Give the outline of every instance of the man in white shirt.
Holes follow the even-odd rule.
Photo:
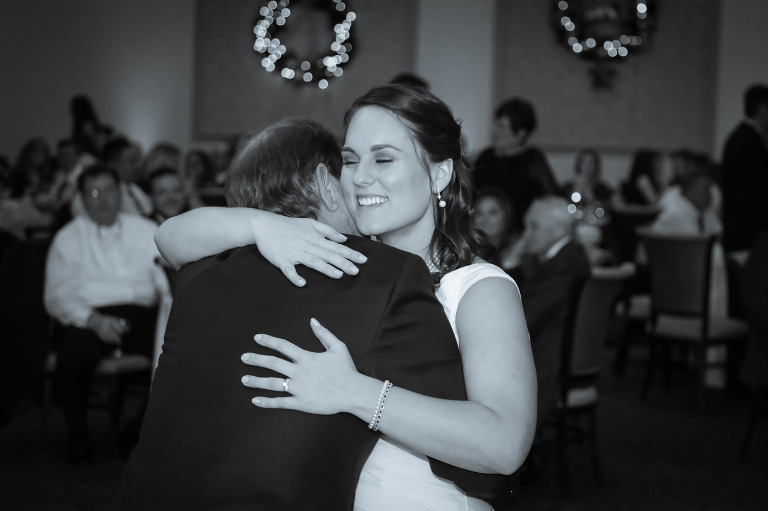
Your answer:
[[[152,356],[158,296],[167,290],[167,280],[158,263],[160,256],[154,243],[155,224],[147,219],[121,211],[120,179],[111,167],[97,164],[86,168],[78,178],[78,186],[85,212],[61,229],[54,239],[47,259],[44,301],[48,313],[64,327],[58,339],[57,385],[68,428],[68,459],[73,462],[88,461],[90,454],[86,418],[86,403],[93,370],[100,360],[115,349]]]

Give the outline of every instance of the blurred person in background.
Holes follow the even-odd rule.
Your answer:
[[[729,136],[725,144],[722,156],[722,169],[724,228],[724,242],[726,250],[733,251],[748,250],[760,232],[768,228],[768,215],[765,209],[765,200],[768,195],[768,85],[758,83],[748,88],[744,95],[744,113],[745,117]]]
[[[162,142],[154,145],[147,154],[142,164],[141,181],[146,185],[146,180],[153,171],[162,167],[169,167],[181,171],[181,157],[182,153],[178,146],[166,142]]]
[[[609,205],[614,191],[608,184],[601,180],[602,174],[602,164],[600,156],[595,150],[587,148],[581,151],[577,155],[573,171],[574,175],[573,179],[565,183],[562,188],[562,193],[574,203],[579,202],[586,204],[591,204],[595,202],[599,202],[605,207]],[[574,193],[578,194],[578,200],[575,200]]]
[[[707,208],[714,215],[719,217],[721,213],[722,199],[722,193],[715,180],[715,176],[719,173],[717,166],[706,154],[698,154],[688,150],[679,150],[670,155],[672,163],[673,177],[669,185],[664,191],[659,199],[658,204],[662,211],[671,204],[678,202],[682,191],[682,185],[690,179],[694,174],[703,173],[710,177],[711,199]]]
[[[491,186],[499,187],[510,197],[515,212],[514,219],[517,229],[522,229],[522,220],[529,206],[533,200],[544,195],[559,193],[559,189],[545,156],[541,150],[528,144],[529,139],[537,126],[537,118],[532,104],[520,98],[511,98],[500,105],[496,110],[493,131],[493,147],[482,152],[475,163],[474,182],[476,187]]]
[[[164,272],[156,262],[160,257],[154,242],[155,224],[149,220],[120,210],[121,197],[119,176],[115,170],[105,164],[97,164],[84,169],[78,179],[79,191],[83,198],[84,214],[76,217],[59,231],[53,240],[46,263],[44,301],[46,310],[63,328],[57,340],[56,386],[64,412],[68,431],[67,458],[72,463],[78,464],[93,459],[87,425],[87,398],[94,369],[100,360],[118,348],[127,353],[139,353],[151,358],[153,351],[158,298],[169,290]]]
[[[591,272],[590,263],[585,250],[575,239],[575,218],[568,210],[569,202],[562,197],[547,196],[533,202],[525,217],[525,231],[512,259],[514,266],[508,273],[513,277],[519,286],[536,368],[538,385],[538,424],[542,424],[554,414],[557,406],[561,359],[561,347],[564,333],[582,287]]]
[[[22,147],[18,155],[10,177],[11,185],[11,198],[33,197],[40,193],[47,191],[53,181],[53,162],[50,148],[45,139],[38,137],[28,140]]]
[[[187,191],[183,178],[177,170],[170,167],[161,167],[151,173],[148,180],[149,189],[149,193],[153,206],[153,211],[150,218],[160,224],[169,218],[173,217],[190,209]]]
[[[404,72],[399,74],[392,78],[389,84],[397,84],[409,86],[419,88],[430,92],[430,86],[428,82],[420,76],[413,73],[408,72]]]
[[[135,151],[132,144],[125,137],[115,137],[105,144],[101,156],[102,162],[108,165],[116,172],[120,179],[119,188],[121,196],[120,205],[121,211],[149,217],[153,210],[152,201],[137,183],[141,176],[139,162],[135,158]],[[84,213],[82,196],[76,191],[71,203],[71,211],[73,217]]]
[[[512,264],[511,256],[513,248],[520,238],[521,232],[515,229],[514,212],[510,199],[503,190],[496,187],[485,187],[478,191],[474,209],[472,213],[472,226],[484,232],[495,249],[495,255],[487,261],[504,269],[510,269]]]
[[[185,156],[183,169],[184,185],[186,189],[186,193],[191,207],[201,207],[206,205],[200,195],[200,190],[205,187],[216,186],[215,179],[215,167],[210,157],[204,151],[198,150],[189,150]]]
[[[72,122],[71,139],[85,152],[90,153],[93,157],[98,157],[100,153],[101,136],[99,132],[101,129],[101,123],[91,100],[87,95],[75,95],[70,102],[70,113]]]
[[[626,204],[656,206],[663,192],[669,185],[673,177],[672,162],[670,158],[654,150],[642,149],[635,152],[629,176],[627,180],[622,183],[622,199]]]
[[[712,207],[713,196],[712,191],[713,181],[706,168],[699,168],[680,182],[680,193],[670,197],[651,227],[652,231],[662,234],[677,235],[712,235],[719,236],[722,232],[722,223]],[[713,247],[710,274],[709,317],[728,318],[728,279],[725,254],[721,243],[716,241]],[[722,388],[726,385],[724,369],[720,368],[709,368],[705,374],[705,384],[711,387]],[[724,360],[726,356],[726,347],[712,347],[707,350],[706,357],[711,362]]]
[[[4,155],[0,153],[0,199],[5,198],[9,198],[11,195],[11,167],[9,159]]]

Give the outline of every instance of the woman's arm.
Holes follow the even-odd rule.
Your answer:
[[[536,376],[522,306],[515,285],[505,279],[487,278],[472,286],[459,305],[457,320],[468,401],[454,401],[432,398],[394,387],[388,396],[379,429],[390,436],[417,451],[450,464],[477,472],[507,474],[514,472],[524,461],[533,439],[536,419]],[[254,403],[263,408],[290,408],[312,413],[350,412],[365,422],[370,422],[382,385],[381,381],[357,373],[343,343],[314,321],[312,329],[328,350],[324,353],[307,352],[283,340],[263,335],[256,341],[288,356],[294,363],[271,357],[245,353],[244,362],[273,369],[291,378],[288,390],[294,397],[276,398],[255,398]],[[282,379],[248,377],[243,379],[246,386],[283,391]]]
[[[291,218],[251,208],[234,208],[207,207],[195,209],[167,220],[157,229],[155,241],[161,254],[176,269],[185,264],[230,249],[255,243],[264,257],[280,269],[295,285],[302,286],[306,283],[296,272],[294,265],[302,264],[334,278],[340,278],[343,272],[353,275],[359,273],[357,268],[351,261],[364,264],[366,257],[342,244],[347,238],[328,225],[307,218]]]

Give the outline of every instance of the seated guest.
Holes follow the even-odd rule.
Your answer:
[[[496,187],[483,187],[478,193],[472,217],[472,225],[485,233],[489,240],[496,250],[494,256],[488,261],[505,269],[510,269],[511,256],[515,245],[519,240],[521,233],[515,230],[514,214],[510,199],[503,190]]]
[[[750,389],[768,388],[768,316],[766,312],[768,308],[768,229],[756,238],[744,267],[742,275],[742,298],[747,318],[750,324],[750,338],[741,373],[741,379]]]
[[[669,184],[673,176],[671,165],[671,159],[656,151],[642,149],[635,152],[629,177],[622,185],[622,199],[626,204],[647,205],[656,205],[665,189]]]
[[[150,197],[153,204],[153,211],[150,217],[160,225],[167,219],[189,210],[189,203],[186,191],[182,177],[177,170],[169,167],[161,167],[150,174],[148,181]]]
[[[183,173],[185,189],[191,208],[202,207],[207,205],[200,196],[200,192],[201,188],[209,186],[217,186],[215,182],[215,168],[213,163],[209,156],[203,151],[199,150],[192,150],[187,152],[184,162]]]
[[[559,189],[543,152],[538,148],[527,144],[537,125],[536,115],[533,107],[529,102],[519,98],[512,98],[501,104],[496,111],[493,132],[494,146],[481,153],[475,165],[474,182],[477,188],[485,186],[498,186],[510,197],[515,213],[514,217],[515,227],[522,230],[522,220],[529,206],[533,200],[546,194],[558,194]]]
[[[541,424],[555,412],[558,399],[559,377],[561,366],[561,344],[574,306],[583,285],[590,274],[590,263],[582,246],[574,240],[575,219],[568,211],[569,203],[561,197],[547,196],[533,202],[525,217],[525,229],[522,240],[516,249],[516,265],[509,273],[514,277],[519,286],[536,368],[538,385],[538,423]]]
[[[166,142],[162,142],[154,145],[144,159],[141,172],[141,181],[145,183],[150,174],[155,170],[162,167],[170,167],[181,171],[181,150],[176,145]]]
[[[68,432],[68,459],[72,462],[87,461],[91,456],[86,419],[86,402],[94,368],[101,359],[117,348],[151,357],[154,340],[158,295],[167,291],[167,279],[155,261],[160,257],[154,242],[155,224],[147,219],[120,211],[120,181],[116,172],[109,166],[98,164],[86,168],[79,176],[78,183],[85,213],[75,218],[58,232],[49,251],[46,267],[44,301],[47,312],[63,326],[57,348],[56,385],[65,415]]]
[[[48,189],[52,181],[53,171],[51,152],[49,145],[43,138],[32,138],[24,144],[18,155],[10,177],[11,187],[11,194],[12,198],[34,197]]]
[[[146,216],[151,215],[153,208],[152,201],[137,183],[141,176],[139,162],[135,158],[135,151],[133,146],[125,137],[117,137],[108,141],[104,146],[102,152],[102,161],[113,168],[116,172],[120,179],[121,211]],[[72,216],[83,215],[83,201],[81,195],[75,194],[71,206]]]
[[[669,196],[664,207],[652,225],[651,230],[658,233],[676,235],[694,235],[699,234],[719,236],[722,232],[722,223],[712,207],[712,178],[703,170],[698,170],[681,182],[679,195]],[[713,247],[710,275],[710,284],[709,311],[710,317],[728,317],[728,292],[727,269],[723,247],[718,240]],[[707,385],[714,387],[723,387],[725,383],[725,375],[721,369],[708,369],[705,378]],[[708,348],[707,356],[710,361],[725,358],[724,347]]]
[[[670,202],[678,202],[681,194],[681,185],[697,172],[705,172],[711,179],[711,201],[708,209],[712,210],[713,215],[720,216],[722,201],[722,194],[719,187],[715,181],[715,175],[719,172],[716,165],[708,156],[701,154],[697,154],[687,150],[674,151],[671,156],[673,176],[669,186],[663,192],[658,202],[659,207],[663,210]]]
[[[601,167],[601,160],[599,155],[594,149],[584,149],[577,155],[574,170],[574,179],[564,184],[562,188],[563,195],[570,199],[573,203],[591,204],[595,202],[599,202],[606,206],[610,203],[611,198],[614,190],[601,179],[602,170]],[[575,192],[578,195],[574,197]]]

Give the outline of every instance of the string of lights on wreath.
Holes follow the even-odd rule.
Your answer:
[[[356,16],[342,0],[328,0],[327,11],[334,23],[332,33],[329,29],[329,47],[319,49],[316,55],[297,55],[280,40],[280,33],[288,23],[291,15],[290,0],[272,1],[259,8],[260,19],[254,27],[255,40],[254,50],[262,54],[261,65],[267,72],[279,71],[282,78],[296,84],[310,85],[315,84],[321,89],[327,89],[330,80],[343,76],[343,66],[349,62],[353,44],[351,29]]]
[[[643,35],[648,29],[649,6],[647,1],[641,0],[636,2],[633,17],[636,30],[634,34],[622,34],[612,39],[602,40],[584,33],[571,16],[577,17],[569,12],[572,8],[567,0],[559,0],[557,4],[556,16],[560,16],[559,23],[565,32],[566,40],[573,53],[585,56],[606,57],[612,58],[628,56],[630,48],[637,49],[644,43]]]

